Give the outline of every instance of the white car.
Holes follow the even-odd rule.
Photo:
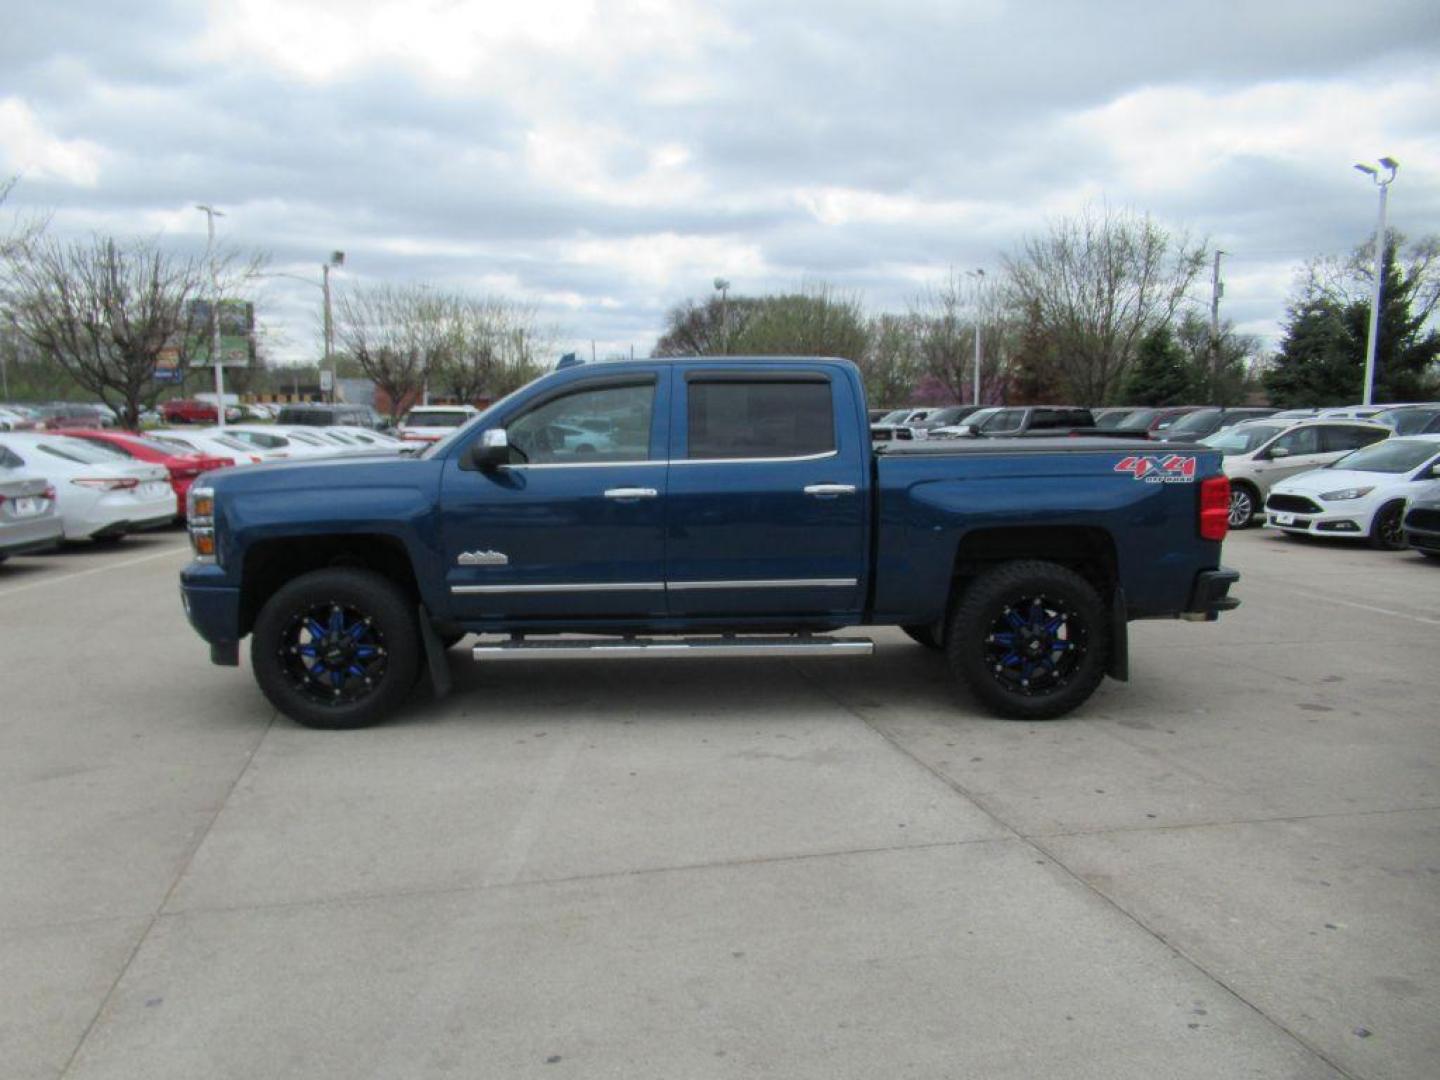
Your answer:
[[[166,525],[174,519],[176,511],[175,495],[165,466],[141,463],[95,443],[58,435],[14,433],[0,435],[0,444],[21,460],[26,470],[45,479],[55,488],[64,539],[113,539],[132,532]]]
[[[1230,529],[1248,528],[1256,514],[1260,512],[1273,485],[1294,476],[1324,467],[1356,450],[1390,437],[1391,429],[1367,422],[1340,419],[1325,421],[1295,421],[1268,418],[1242,422],[1199,440],[1201,444],[1222,451],[1222,468],[1230,482],[1231,493],[1229,519]]]
[[[440,440],[479,415],[479,410],[469,405],[419,406],[410,409],[400,423],[397,430],[401,439],[412,442],[431,443]]]
[[[1298,475],[1274,485],[1266,502],[1266,526],[1289,534],[1331,536],[1367,540],[1373,548],[1396,551],[1404,546],[1401,522],[1407,499],[1421,491],[1424,485],[1440,477],[1440,434],[1392,438],[1355,451],[1325,468]]]
[[[10,556],[41,551],[54,546],[62,537],[62,524],[56,509],[56,493],[52,484],[36,474],[26,471],[20,458],[0,444],[0,563]]]
[[[147,432],[147,437],[174,447],[182,452],[197,453],[211,456],[232,458],[237,466],[277,459],[277,455],[228,436],[203,434],[187,428],[178,430],[164,429]]]
[[[224,428],[205,428],[203,433],[209,435],[225,435],[262,450],[272,452],[275,456],[293,459],[335,456],[345,453],[343,447],[310,434],[308,429],[300,431],[290,428],[281,429],[271,425],[228,425]]]
[[[333,425],[322,430],[330,431],[343,435],[364,447],[367,452],[380,453],[401,454],[408,446],[404,441],[384,433],[365,428],[343,425]]]

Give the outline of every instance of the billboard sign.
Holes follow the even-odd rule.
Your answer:
[[[218,306],[220,366],[229,367],[249,367],[254,355],[254,305],[246,301],[221,299]],[[213,366],[210,354],[211,330],[211,302],[207,300],[191,300],[188,309],[188,320],[191,336],[189,358],[191,366]]]

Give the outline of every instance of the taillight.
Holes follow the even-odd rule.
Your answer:
[[[57,493],[56,488],[52,485],[48,485],[45,489],[41,497],[52,502],[57,499]]]
[[[135,489],[138,485],[140,480],[133,478],[76,478],[71,480],[72,484],[109,491]]]
[[[1199,496],[1199,536],[1205,540],[1222,541],[1227,536],[1230,504],[1230,482],[1226,476],[1216,476],[1201,480]]]

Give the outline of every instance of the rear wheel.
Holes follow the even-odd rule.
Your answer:
[[[256,619],[252,640],[251,657],[256,679],[267,698],[281,712],[305,726],[326,729],[356,728],[375,723],[399,705],[409,693],[419,669],[420,643],[415,614],[408,598],[392,581],[372,571],[352,568],[332,568],[308,573],[287,583],[267,601]]]
[[[1234,484],[1231,488],[1228,523],[1231,529],[1243,529],[1251,526],[1257,506],[1256,493],[1245,484]]]
[[[1369,537],[1370,546],[1378,550],[1402,550],[1405,546],[1402,523],[1404,503],[1396,501],[1382,506],[1373,519]]]
[[[1000,565],[973,581],[966,589],[951,619],[945,647],[952,670],[992,710],[1010,718],[1033,720],[1051,719],[1069,712],[1089,698],[1105,674],[1111,645],[1105,606],[1095,588],[1077,573],[1056,564],[1038,561],[1019,561]]]

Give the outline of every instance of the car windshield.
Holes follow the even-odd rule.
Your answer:
[[[897,409],[889,412],[882,416],[876,423],[883,424],[890,424],[897,423],[904,419],[909,413],[909,409]]]
[[[1440,442],[1414,439],[1392,438],[1355,451],[1331,464],[1330,468],[1359,471],[1398,474],[1417,467],[1440,452]]]
[[[422,411],[416,410],[408,413],[402,423],[409,427],[459,427],[474,415],[464,410],[443,411]]]
[[[974,412],[964,419],[961,423],[969,426],[972,430],[976,430],[987,421],[1001,411],[999,407],[987,407]]]
[[[1440,415],[1440,409],[1404,409],[1385,412],[1376,415],[1371,419],[1392,428],[1398,435],[1411,435],[1423,432],[1429,423]]]
[[[1148,430],[1158,413],[1156,409],[1143,408],[1134,411],[1127,415],[1115,426],[1117,430]]]
[[[1173,434],[1181,434],[1189,432],[1206,432],[1213,429],[1221,414],[1220,409],[1206,409],[1182,415],[1168,426],[1168,430]]]
[[[1106,430],[1117,429],[1122,422],[1130,415],[1130,410],[1116,409],[1095,417],[1095,427]]]
[[[1251,452],[1274,436],[1285,430],[1285,425],[1243,425],[1222,430],[1200,440],[1200,444],[1221,450],[1223,457]]]

